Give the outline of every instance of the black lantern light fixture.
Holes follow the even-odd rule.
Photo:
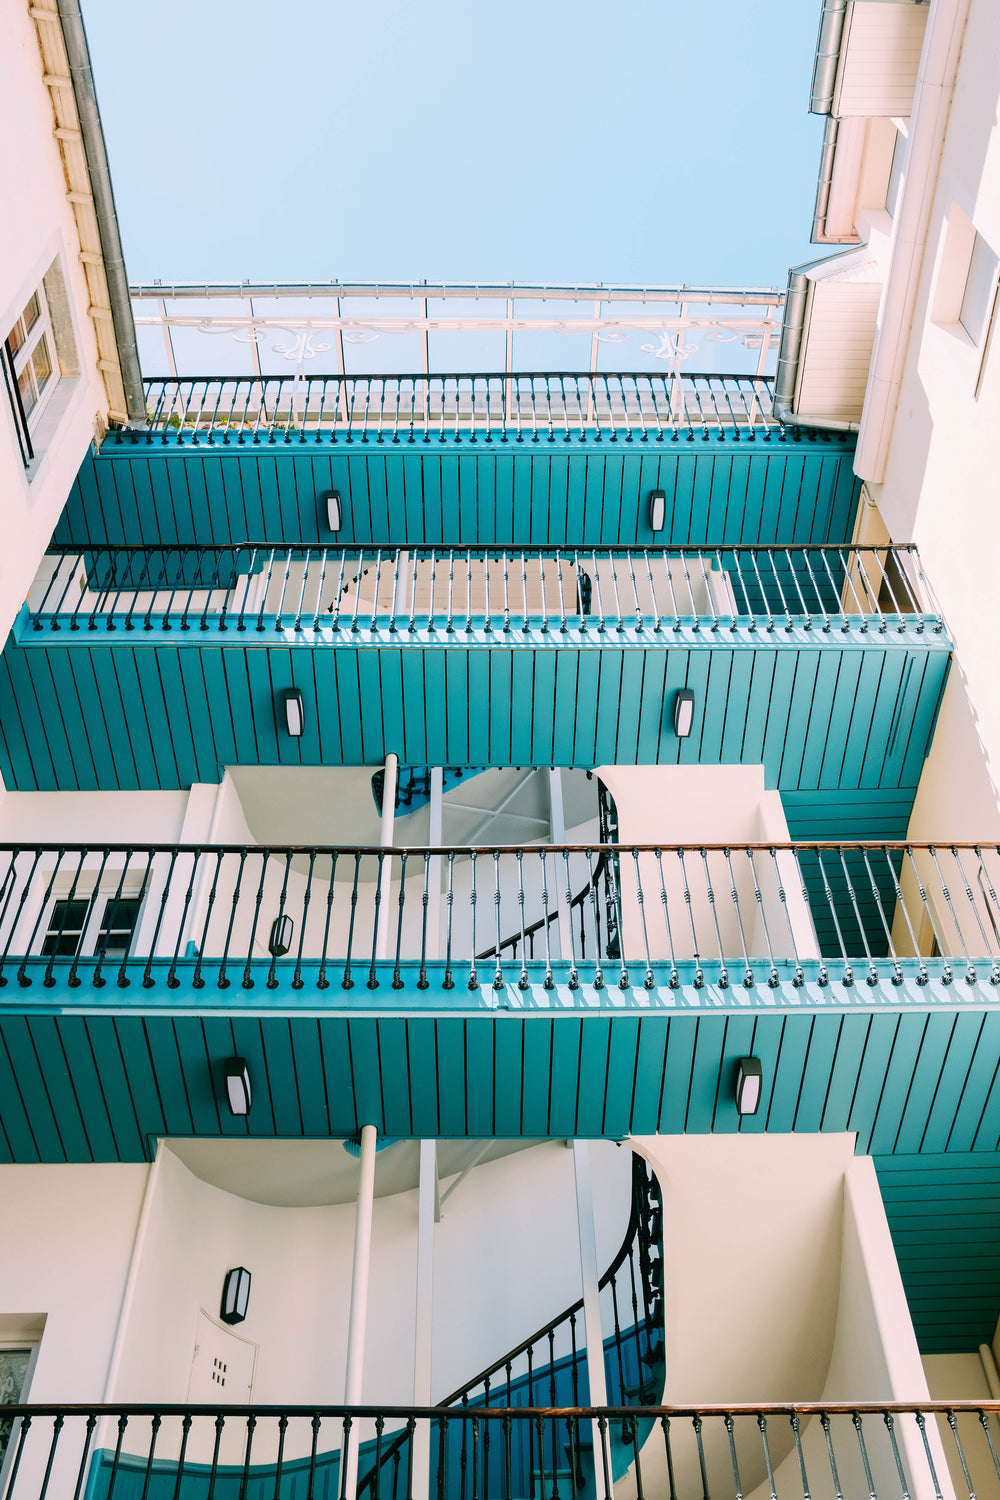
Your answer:
[[[230,1325],[242,1322],[246,1319],[250,1291],[251,1279],[249,1271],[244,1267],[234,1267],[227,1272],[224,1281],[220,1311],[221,1320]]]
[[[679,738],[685,738],[690,735],[693,724],[695,698],[692,690],[685,688],[677,691],[674,698],[673,709],[673,727],[675,735]]]
[[[294,930],[294,921],[286,912],[275,919],[271,927],[268,948],[272,956],[281,957],[288,953],[292,945]]]
[[[252,1091],[249,1070],[246,1059],[239,1057],[233,1057],[225,1061],[224,1073],[228,1106],[234,1116],[244,1117],[248,1115],[252,1100]]]
[[[666,511],[666,493],[662,490],[653,490],[650,494],[648,516],[650,529],[655,533],[660,531],[664,528]]]
[[[759,1106],[762,1090],[762,1071],[760,1061],[753,1057],[745,1057],[738,1060],[735,1098],[738,1112],[742,1116],[755,1115]]]
[[[303,734],[304,722],[304,710],[302,693],[298,688],[284,690],[283,697],[283,705],[285,724],[287,732],[291,737],[299,737]]]

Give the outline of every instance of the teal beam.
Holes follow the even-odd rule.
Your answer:
[[[213,637],[212,632],[29,633],[9,642],[0,661],[0,771],[8,788],[21,790],[175,788],[217,779],[229,765],[379,765],[390,751],[405,765],[496,766],[634,764],[764,764],[767,785],[790,794],[909,788],[917,786],[948,670],[951,648],[945,636],[867,635],[863,638],[758,632],[752,642],[692,629],[667,639],[587,645],[555,633],[513,645],[502,635],[470,641],[463,630],[448,645],[413,644],[398,631],[391,644],[349,632],[314,643],[293,630],[267,645],[255,631]],[[694,731],[678,740],[671,724],[674,693],[685,686],[696,693]],[[301,690],[306,722],[301,737],[290,738],[283,726],[283,693]]]
[[[230,545],[257,538],[276,545],[616,546],[848,543],[853,531],[860,485],[852,469],[853,440],[824,434],[738,441],[721,428],[691,442],[649,437],[648,441],[512,442],[505,446],[448,440],[432,445],[297,439],[292,443],[182,442],[172,435],[133,445],[110,440],[85,459],[53,539],[64,545]],[[666,495],[666,526],[655,535],[649,526],[649,497],[655,489]],[[328,528],[325,494],[332,489],[341,496],[342,526],[334,538]]]

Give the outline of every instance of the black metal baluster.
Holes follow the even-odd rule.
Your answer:
[[[195,989],[203,988],[205,983],[201,973],[207,942],[207,938],[218,888],[218,880],[222,865],[224,853],[221,849],[215,851],[216,861],[209,893],[205,919],[198,948],[194,973],[192,979],[192,984]]]
[[[282,1412],[278,1419],[278,1445],[276,1458],[274,1487],[272,1500],[280,1500],[281,1483],[283,1466],[285,1438],[288,1425],[288,1416]],[[173,1500],[179,1500],[179,1496],[175,1496]]]
[[[351,896],[350,900],[351,908],[344,974],[341,987],[346,990],[352,989],[354,983],[351,977],[351,960],[356,913],[358,898],[358,887],[361,855],[355,851],[354,858],[354,876]]]
[[[334,900],[337,862],[337,853],[333,852],[332,857],[331,870],[326,899],[326,911],[321,958],[317,981],[317,987],[323,991],[330,986],[326,975],[328,941]]]
[[[767,1435],[767,1423],[764,1415],[760,1412],[757,1416],[758,1427],[760,1432],[763,1453],[768,1479],[770,1500],[777,1500],[774,1474]]]
[[[303,895],[299,941],[296,956],[296,962],[291,987],[295,990],[300,990],[305,986],[302,977],[302,963],[304,944],[305,939],[316,855],[315,850],[311,850],[305,891]]]
[[[287,851],[285,855],[285,867],[281,892],[279,902],[279,908],[276,921],[280,924],[284,915],[287,896],[287,889],[292,857],[291,852]],[[277,953],[272,949],[272,955],[266,984],[268,989],[276,989],[279,983],[276,976]]]
[[[97,1422],[97,1415],[91,1412],[87,1418],[79,1468],[73,1494],[72,1500],[80,1500],[85,1480],[92,1439]],[[13,1478],[7,1494],[13,1497]],[[183,1464],[183,1445],[182,1447],[181,1463]]]
[[[693,1417],[693,1427],[695,1432],[703,1495],[703,1500],[710,1500],[710,1494],[707,1475],[706,1461],[702,1434],[703,1430],[703,1420],[699,1414]]]
[[[45,1469],[39,1494],[39,1500],[45,1500],[51,1475],[56,1450],[65,1419],[64,1414],[60,1413],[54,1417],[52,1436]],[[145,1500],[145,1489],[143,1495],[143,1500]]]
[[[790,1419],[793,1432],[796,1451],[800,1472],[803,1500],[810,1500],[810,1493],[800,1434],[800,1420],[798,1414],[793,1414]]]
[[[663,1416],[660,1420],[663,1434],[668,1474],[669,1500],[677,1500],[672,1450],[670,1435],[670,1417]],[[772,1500],[776,1500],[776,1496],[772,1496]]]
[[[220,1411],[215,1418],[215,1433],[207,1496],[207,1500],[214,1500],[214,1496],[218,1470],[220,1449],[225,1417]]]
[[[348,1413],[343,1418],[339,1481],[339,1500],[346,1500],[346,1476],[352,1419]],[[313,1419],[313,1428],[312,1453],[315,1454],[320,1420],[317,1414]],[[312,1482],[314,1474],[314,1463],[311,1459],[310,1474],[310,1487],[307,1493],[307,1500],[312,1500]]]

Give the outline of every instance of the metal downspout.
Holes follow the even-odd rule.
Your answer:
[[[817,114],[831,114],[835,87],[840,58],[847,5],[847,0],[825,0],[821,16],[810,95],[809,112]]]
[[[129,422],[134,425],[145,424],[146,407],[125,266],[103,131],[97,103],[89,51],[79,0],[56,0],[68,60],[98,226],[113,323]]]
[[[809,281],[806,268],[790,270],[786,297],[783,324],[776,369],[772,411],[775,418],[785,425],[822,430],[857,432],[859,424],[841,420],[817,420],[800,417],[793,409],[807,308]]]

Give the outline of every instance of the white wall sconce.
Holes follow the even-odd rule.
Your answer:
[[[673,711],[673,727],[675,735],[679,738],[686,738],[692,733],[695,699],[693,691],[685,688],[677,691],[674,698]]]
[[[760,1102],[762,1089],[762,1071],[760,1061],[753,1057],[745,1057],[738,1060],[735,1097],[738,1112],[742,1117],[756,1114]]]
[[[246,1317],[250,1292],[251,1278],[249,1271],[243,1267],[235,1267],[227,1272],[224,1282],[220,1312],[221,1321],[231,1325],[243,1322]]]
[[[275,919],[271,927],[268,947],[272,956],[281,957],[288,953],[291,947],[294,933],[294,921],[288,914],[283,914]]]
[[[252,1100],[252,1092],[250,1076],[247,1061],[241,1057],[234,1057],[227,1060],[224,1065],[224,1073],[228,1106],[233,1116],[244,1117],[248,1115]]]
[[[333,533],[338,533],[342,525],[342,510],[340,493],[334,490],[324,491],[320,498],[322,503],[325,507],[325,517],[328,530]]]
[[[302,693],[298,688],[286,689],[283,694],[283,705],[286,730],[290,737],[301,737],[304,727],[304,709]]]
[[[650,529],[654,532],[659,532],[664,528],[666,512],[666,495],[664,490],[654,490],[650,493],[648,514]]]

